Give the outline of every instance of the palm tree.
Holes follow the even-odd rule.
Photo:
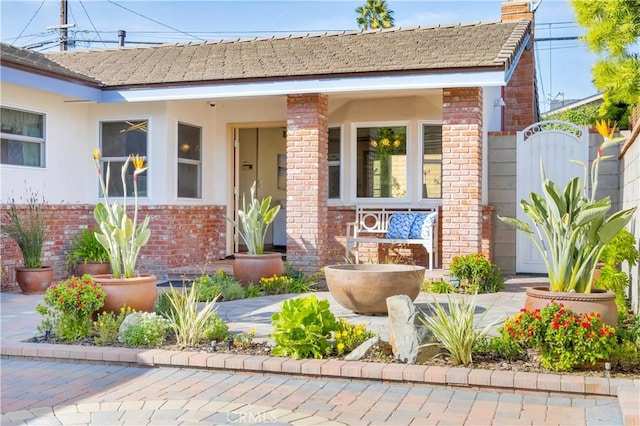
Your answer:
[[[359,15],[357,19],[357,22],[360,27],[365,30],[369,29],[388,28],[393,27],[394,22],[393,11],[389,10],[385,0],[366,0],[366,4],[355,9]]]

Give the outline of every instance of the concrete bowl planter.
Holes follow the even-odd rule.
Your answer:
[[[424,278],[425,268],[421,266],[394,264],[342,264],[326,266],[324,270],[327,286],[335,300],[344,307],[356,313],[366,315],[387,314],[387,308],[386,299],[391,296],[406,295],[412,300],[416,299],[420,291]]]

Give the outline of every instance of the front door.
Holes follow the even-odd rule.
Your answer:
[[[530,192],[542,193],[540,162],[542,161],[546,176],[562,188],[575,176],[584,177],[584,169],[581,165],[575,164],[571,160],[581,161],[588,166],[589,135],[587,129],[578,127],[571,123],[555,121],[548,121],[535,124],[517,134],[517,163],[516,182],[517,218],[530,224],[534,232],[533,224],[523,212],[520,206],[520,200],[530,200]],[[542,257],[528,235],[520,231],[516,231],[516,273],[546,273],[547,271]]]
[[[280,203],[281,209],[273,224],[269,227],[265,241],[265,250],[286,250],[286,210],[285,206],[286,192],[286,129],[280,126],[275,127],[269,126],[262,127],[258,125],[254,127],[240,127],[235,129],[235,160],[237,189],[235,193],[235,204],[238,208],[243,209],[243,195],[249,203],[251,186],[256,182],[256,198],[261,199],[267,196],[272,196],[272,206]],[[235,248],[235,252],[244,252],[246,248],[242,241],[238,237]]]

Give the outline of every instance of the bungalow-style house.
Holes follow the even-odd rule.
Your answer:
[[[45,250],[45,261],[55,267],[57,278],[65,277],[64,257],[72,237],[82,228],[94,225],[93,206],[101,199],[91,151],[98,146],[112,169],[112,196],[122,195],[123,189],[118,183],[119,166],[130,152],[146,156],[151,168],[139,180],[143,215],[152,215],[152,238],[141,254],[139,269],[165,277],[167,268],[224,258],[238,250],[232,226],[226,221],[255,180],[260,197],[270,195],[283,206],[283,215],[273,228],[268,242],[286,246],[287,260],[305,271],[315,271],[327,264],[344,261],[346,223],[353,220],[355,206],[438,209],[440,265],[446,270],[454,255],[480,252],[493,256],[492,211],[488,194],[490,137],[510,135],[537,121],[532,11],[527,1],[504,2],[500,21],[493,22],[254,39],[98,50],[39,53],[5,44],[1,45],[2,134],[0,199],[17,198],[29,187],[43,194],[55,212]],[[21,263],[16,244],[2,237],[2,281],[10,284],[14,279],[14,267]],[[393,151],[392,171],[380,171],[380,150],[386,147]],[[422,247],[411,247],[417,264],[428,258]],[[386,137],[392,144],[375,143]]]

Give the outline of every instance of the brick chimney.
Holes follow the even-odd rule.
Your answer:
[[[503,89],[503,98],[506,104],[503,110],[503,118],[502,131],[519,131],[536,122],[539,116],[537,97],[534,47],[533,35],[534,19],[534,13],[531,9],[531,2],[526,0],[509,0],[501,4],[501,18],[502,22],[524,19],[531,19],[531,40],[519,60],[516,68],[508,83]]]
[[[534,15],[531,9],[531,5],[529,1],[525,0],[510,0],[501,4],[501,21],[507,21],[518,20],[523,18],[534,20]]]

